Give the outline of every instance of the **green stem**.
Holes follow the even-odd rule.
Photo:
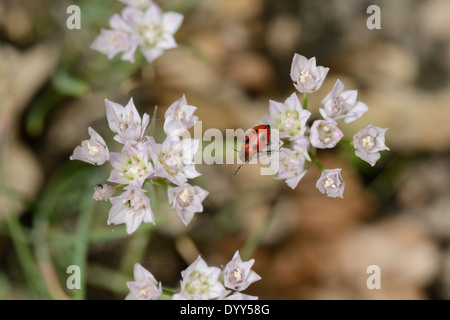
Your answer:
[[[18,201],[26,205],[30,208],[32,207],[32,202],[24,196],[18,197],[19,193],[15,193],[14,190],[7,188],[3,181],[9,181],[7,176],[8,170],[3,157],[0,157],[0,160],[3,165],[0,166],[0,175],[3,179],[0,188],[0,195],[4,200],[4,216],[8,232],[10,236],[21,268],[28,286],[30,287],[30,291],[39,299],[45,299],[52,298],[40,274],[29,242],[30,234],[26,234],[24,228],[19,219],[19,214],[14,207],[14,202]],[[4,155],[0,151],[0,156]],[[6,194],[10,192],[14,194]]]
[[[303,95],[303,99],[302,108],[306,110],[308,107],[308,93],[304,93]]]
[[[28,283],[33,292],[36,294],[39,299],[49,298],[50,297],[45,285],[42,280],[37,267],[33,258],[32,252],[28,246],[25,235],[16,213],[9,211],[7,215],[6,221],[8,229],[10,235],[21,267]]]
[[[110,291],[124,298],[130,291],[127,287],[126,283],[133,280],[127,275],[115,269],[109,268],[99,264],[94,263],[90,263],[89,268],[88,281],[90,285]]]
[[[80,211],[77,223],[76,235],[76,239],[74,243],[74,256],[73,260],[75,265],[79,267],[81,271],[80,288],[73,290],[73,298],[77,300],[84,300],[86,296],[87,264],[87,259],[90,236],[90,230],[92,221],[92,217],[95,206],[90,197],[84,197],[80,204]],[[90,177],[86,185],[86,193],[91,191],[91,187],[97,179],[96,175]]]
[[[324,167],[313,153],[310,152],[308,153],[312,161],[321,172],[323,173],[325,172],[325,168]]]
[[[133,267],[136,262],[141,261],[145,253],[147,246],[151,239],[152,234],[151,229],[149,229],[144,234],[143,232],[137,233],[131,238],[128,244],[127,249],[124,254],[121,260],[120,270],[125,273],[129,271],[129,270],[133,270]]]
[[[346,145],[351,146],[353,147],[354,145],[354,141],[350,139],[347,139],[343,138],[339,141],[339,145],[348,146]]]
[[[102,230],[96,231],[92,231],[89,236],[88,240],[90,244],[101,243],[129,237],[129,235],[126,231],[126,226],[114,226],[114,228],[109,228]],[[165,217],[161,218],[157,216],[155,223],[155,225],[150,223],[146,223],[142,224],[136,232],[138,233],[143,232],[150,232],[158,226],[166,224],[168,221]]]
[[[256,228],[240,251],[240,255],[243,260],[249,260],[252,256],[258,247],[274,216],[275,212],[275,205],[272,205],[271,209],[266,215],[260,225]]]
[[[91,224],[92,212],[92,205],[87,204],[85,199],[81,207],[80,214],[78,220],[77,226],[76,239],[74,245],[74,263],[81,269],[80,289],[75,289],[73,292],[73,298],[77,300],[84,300],[86,295],[86,285],[87,263],[87,257],[89,241],[89,232]]]
[[[174,288],[170,288],[163,286],[162,289],[162,293],[158,300],[172,300],[172,296],[178,291],[180,290],[178,288],[178,290]]]
[[[126,184],[122,184],[118,185],[114,187],[115,189],[115,191],[117,191],[125,187],[126,186],[128,185]]]
[[[151,180],[158,183],[163,186],[167,189],[170,187],[170,184],[168,183],[167,182],[165,179],[161,178],[156,178],[158,179]]]
[[[177,292],[177,289],[165,287],[162,287],[163,294],[170,295],[170,296]]]

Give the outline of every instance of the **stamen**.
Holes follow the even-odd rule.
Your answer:
[[[300,77],[300,83],[305,84],[308,80],[309,79],[312,77],[309,71],[307,70],[302,70]]]
[[[121,37],[115,34],[111,37],[111,41],[114,46],[119,47],[119,46],[122,42],[122,41]]]
[[[89,143],[91,142],[88,142],[88,146],[90,155],[96,155],[100,150],[98,146],[93,146]]]
[[[138,295],[138,297],[147,295],[149,291],[147,289],[144,289],[140,290],[140,291]]]
[[[335,188],[337,188],[336,184],[335,184],[333,179],[331,177],[327,177],[327,179],[324,186],[326,188],[330,187],[334,189]]]
[[[180,199],[182,203],[181,206],[184,207],[190,204],[192,200],[192,194],[190,190],[186,187],[179,195],[179,199]]]
[[[180,109],[175,117],[176,120],[182,120],[184,117],[184,115],[181,109]]]
[[[362,139],[362,146],[367,149],[371,149],[373,148],[375,143],[374,142],[374,138],[373,140],[372,136],[367,136]]]
[[[129,174],[134,175],[136,175],[138,173],[139,169],[137,166],[129,166],[128,170]]]
[[[234,276],[237,282],[243,281],[242,280],[242,272],[238,267],[233,273]]]

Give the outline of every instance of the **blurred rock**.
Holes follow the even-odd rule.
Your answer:
[[[441,41],[446,42],[450,41],[450,21],[448,17],[450,16],[450,2],[446,0],[431,0],[429,1],[421,2],[419,6],[417,11],[418,17],[418,29],[422,35],[426,38],[430,38],[436,41]]]
[[[239,23],[226,23],[228,24],[221,25],[219,34],[221,42],[225,45],[226,51],[227,56],[232,56],[236,52],[252,49],[252,35],[249,29],[246,25]]]
[[[25,51],[20,51],[8,45],[0,45],[0,57],[3,62],[0,66],[0,88],[2,88],[12,96],[14,105],[12,106],[14,126],[18,126],[19,116],[25,109],[32,98],[51,76],[55,66],[58,61],[60,52],[60,44],[53,42],[43,42]]]
[[[426,227],[440,243],[446,243],[450,238],[450,168],[450,163],[448,155],[442,155],[418,161],[407,168],[398,179],[396,199],[402,213],[412,217]]]
[[[20,45],[25,45],[29,44],[32,40],[34,35],[33,24],[33,20],[31,16],[29,11],[25,9],[24,5],[19,1],[3,0],[5,1],[0,2],[0,33],[4,32],[9,40],[15,44]]]
[[[421,223],[428,228],[431,233],[437,238],[439,242],[444,243],[448,242],[450,239],[450,197],[449,199],[450,191],[447,194],[436,199],[424,206],[417,208],[412,208],[404,212],[409,215],[415,218]]]
[[[447,248],[443,255],[441,271],[439,276],[437,288],[437,292],[441,295],[442,299],[449,300],[450,298],[450,271],[449,273],[450,267],[450,249]]]
[[[246,21],[254,19],[260,15],[262,11],[264,3],[263,1],[255,0],[221,0],[216,2],[215,11],[215,17],[219,22],[223,20],[228,21]]]
[[[202,181],[203,186],[202,187],[210,192],[206,200],[211,206],[218,208],[225,206],[235,199],[236,195],[239,193],[237,188],[229,188],[235,181],[232,176],[228,170],[224,170],[226,165],[213,165],[201,164],[196,166],[197,170],[202,173],[202,177],[197,179]]]
[[[199,54],[199,58],[203,58],[208,63],[216,70],[220,69],[224,63],[229,54],[227,48],[222,36],[218,36],[218,30],[214,29],[202,29],[204,30],[199,30],[192,34],[189,39],[193,46],[194,52]]]
[[[6,148],[0,151],[1,172],[2,192],[0,195],[0,220],[4,219],[6,213],[22,213],[22,210],[26,209],[25,200],[35,199],[43,181],[43,173],[39,164],[33,152],[28,147],[28,146],[19,140],[11,137],[8,141]]]
[[[431,203],[437,199],[444,198],[450,194],[450,162],[448,157],[443,156],[441,157],[436,157],[419,161],[404,169],[399,179],[396,199],[401,207],[406,209],[413,208],[419,208]]]
[[[425,290],[434,280],[439,269],[440,254],[436,244],[422,225],[404,215],[398,217],[390,218],[371,226],[367,226],[350,233],[337,242],[335,248],[328,261],[324,261],[319,272],[320,285],[313,298],[317,299],[424,299],[428,297]],[[366,282],[372,273],[367,273],[367,266],[376,265],[381,269],[381,289],[368,290]]]
[[[52,121],[47,129],[46,140],[46,145],[52,156],[53,157],[63,154],[71,153],[75,147],[81,144],[81,141],[89,139],[88,128],[90,126],[94,128],[105,139],[111,138],[114,134],[109,130],[106,117],[105,102],[105,98],[108,98],[108,94],[104,92],[100,92],[86,96],[83,98],[67,102],[64,107],[57,110],[52,115],[56,121]],[[118,150],[109,150],[113,152]],[[115,101],[111,97],[110,100]]]
[[[36,196],[44,177],[37,159],[29,147],[21,141],[19,136],[22,124],[21,118],[26,107],[34,95],[49,78],[57,61],[59,52],[57,44],[51,43],[42,43],[22,53],[15,49],[6,45],[0,46],[0,83],[0,97],[1,131],[2,139],[0,147],[0,156],[2,168],[2,183],[11,190],[18,193],[27,198],[32,199]],[[4,208],[20,212],[24,209],[24,204],[20,201],[11,202],[4,198],[0,198],[0,216],[3,217],[5,213]],[[10,200],[16,198],[11,196]]]
[[[225,69],[226,70],[225,75],[229,77],[235,83],[246,90],[254,92],[266,92],[271,90],[275,80],[275,72],[272,65],[265,55],[252,52],[247,52],[243,51],[231,56]]]
[[[243,239],[249,239],[256,230],[260,230],[261,227],[267,223],[267,219],[270,219],[264,234],[261,240],[261,246],[273,246],[279,244],[289,236],[297,227],[302,213],[299,209],[295,200],[289,196],[279,196],[275,203],[269,202],[270,192],[267,192],[266,201],[261,201],[261,197],[259,197],[255,194],[249,197],[252,201],[247,203],[247,205],[238,205],[239,219],[239,226]]]
[[[378,88],[391,88],[395,86],[410,84],[415,81],[419,70],[418,57],[407,47],[392,41],[388,41],[372,40],[374,41],[360,43],[351,47],[346,47],[333,58],[335,66],[331,72],[344,71],[354,76],[363,84],[370,87],[371,89]]]
[[[268,22],[266,38],[267,47],[272,55],[278,58],[292,59],[294,50],[300,42],[302,30],[300,21],[297,17],[291,14],[281,14],[276,16]]]

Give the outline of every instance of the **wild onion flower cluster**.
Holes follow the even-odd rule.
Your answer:
[[[254,259],[243,262],[238,251],[223,269],[216,267],[210,267],[200,256],[187,268],[181,272],[182,279],[180,283],[180,290],[172,295],[172,300],[255,300],[259,297],[248,295],[241,292],[245,290],[253,283],[261,279],[259,275],[251,269],[254,263]],[[130,292],[125,299],[130,300],[156,300],[160,298],[163,293],[161,282],[158,283],[152,273],[147,270],[137,262],[134,267],[134,281],[126,282]]]
[[[161,8],[155,3],[149,0],[120,0],[127,5],[120,14],[114,14],[110,19],[109,24],[111,29],[102,29],[100,33],[91,45],[91,48],[105,54],[111,59],[118,54],[122,53],[121,60],[128,61],[134,63],[135,59],[135,53],[138,48],[149,63],[153,62],[157,58],[162,55],[165,50],[171,49],[178,46],[173,36],[179,28],[184,18],[182,14],[175,12],[163,12]]]
[[[308,95],[317,91],[322,85],[330,69],[321,66],[317,66],[315,57],[310,59],[295,53],[292,63],[290,74],[295,88],[304,96],[301,103],[295,91],[283,102],[269,101],[269,113],[262,118],[261,123],[270,125],[271,129],[277,129],[283,146],[278,152],[273,152],[270,157],[271,165],[277,174],[277,178],[285,181],[288,186],[294,189],[307,171],[311,163],[315,163],[322,173],[316,185],[320,192],[330,197],[343,197],[345,182],[342,177],[340,168],[336,169],[325,169],[315,157],[315,149],[327,149],[334,148],[344,136],[343,132],[339,129],[339,122],[350,123],[361,117],[368,109],[366,104],[357,100],[357,90],[346,90],[345,85],[338,79],[332,89],[321,101],[323,107],[319,109],[322,119],[314,120],[310,125],[311,112],[307,110],[308,104]],[[380,151],[389,149],[385,144],[385,129],[371,125],[357,133],[353,137],[356,155],[373,166],[380,157]]]
[[[203,211],[203,202],[209,192],[188,182],[201,175],[195,168],[194,157],[200,145],[200,140],[188,138],[185,134],[200,119],[194,114],[197,108],[188,104],[184,94],[180,99],[171,104],[165,113],[163,129],[165,136],[163,142],[156,142],[151,132],[155,125],[155,116],[151,119],[147,112],[141,117],[132,98],[124,105],[105,99],[106,115],[109,127],[114,134],[113,139],[120,144],[120,150],[111,152],[103,137],[92,128],[88,128],[89,139],[83,141],[74,150],[70,159],[83,161],[96,166],[109,162],[112,169],[106,183],[95,185],[93,199],[111,202],[107,223],[116,225],[125,224],[127,233],[132,234],[143,223],[156,223],[152,209],[149,188],[156,184],[167,186],[167,200],[186,226],[196,213]],[[366,104],[357,100],[358,91],[346,89],[344,84],[338,79],[332,89],[321,101],[322,106],[319,110],[322,119],[311,119],[311,113],[308,109],[308,95],[319,90],[328,74],[329,68],[317,66],[315,57],[310,59],[295,53],[291,67],[290,76],[297,91],[303,95],[301,101],[295,91],[282,102],[269,100],[269,113],[261,119],[261,124],[267,125],[279,134],[270,137],[278,147],[269,157],[272,169],[290,188],[294,189],[306,173],[310,165],[314,163],[322,173],[316,184],[320,192],[330,197],[343,197],[345,182],[341,174],[342,168],[325,169],[316,157],[316,149],[330,149],[336,147],[344,135],[339,126],[359,119],[368,109]],[[103,29],[92,44],[91,48],[107,55],[110,60],[119,53],[122,60],[134,63],[136,50],[139,50],[150,64],[165,51],[177,46],[174,36],[184,19],[183,15],[175,12],[163,12],[160,7],[151,0],[119,0],[127,5],[120,14],[114,14],[109,21],[110,29]],[[237,250],[232,259],[222,268],[208,266],[200,256],[182,272],[179,291],[169,293],[173,300],[252,300],[258,297],[241,293],[261,278],[252,268],[255,259],[243,262]],[[370,125],[353,135],[353,144],[356,156],[374,166],[380,158],[380,151],[389,150],[385,143],[386,129]],[[138,263],[134,264],[134,281],[127,282],[130,293],[125,297],[129,300],[154,300],[162,298],[166,292],[150,271]],[[261,141],[268,141],[268,137],[264,136],[256,138]],[[253,150],[257,150],[259,144],[255,144]]]
[[[113,167],[107,182],[116,183],[115,187],[105,184],[96,185],[93,197],[96,200],[110,201],[112,206],[109,212],[108,224],[126,224],[126,229],[129,234],[133,233],[141,223],[155,223],[154,215],[151,207],[150,198],[145,187],[146,183],[162,183],[168,186],[168,201],[176,211],[185,225],[189,223],[196,212],[203,212],[202,202],[209,193],[200,187],[188,184],[188,180],[202,175],[196,170],[193,158],[199,147],[199,139],[181,138],[180,136],[193,126],[198,119],[194,114],[196,107],[188,104],[184,95],[180,99],[174,102],[166,111],[164,124],[165,140],[161,143],[157,143],[153,137],[145,134],[151,117],[145,113],[141,119],[131,97],[126,106],[105,99],[106,114],[110,130],[115,133],[114,140],[123,145],[120,152],[110,152],[103,138],[92,128],[88,128],[90,139],[82,142],[80,146],[76,147],[70,159],[83,161],[95,165],[101,165],[108,161]],[[114,196],[116,192],[121,189],[122,194]]]

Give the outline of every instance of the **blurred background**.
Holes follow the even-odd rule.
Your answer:
[[[178,287],[182,271],[200,254],[210,266],[224,266],[238,249],[256,260],[253,269],[263,278],[244,292],[265,299],[450,299],[450,105],[450,1],[444,0],[365,1],[361,0],[316,1],[274,0],[156,0],[164,9],[184,13],[185,19],[175,37],[180,47],[166,52],[152,64],[122,62],[118,56],[111,60],[89,47],[102,28],[108,28],[109,18],[125,6],[112,0],[0,0],[0,299],[123,299],[129,291],[125,282],[133,280],[133,265],[139,261],[166,287]],[[144,224],[130,237],[121,226],[106,226],[110,203],[92,201],[93,187],[109,178],[110,164],[98,168],[69,158],[74,148],[87,138],[88,125],[96,129],[114,147],[105,116],[104,98],[124,104],[132,97],[139,111],[152,115],[157,104],[157,126],[162,127],[165,109],[185,93],[188,103],[196,106],[204,130],[215,127],[221,130],[254,127],[268,111],[269,100],[284,101],[294,90],[289,74],[294,53],[317,58],[317,64],[331,68],[322,88],[308,98],[313,118],[318,118],[320,103],[339,77],[349,89],[358,89],[358,99],[368,104],[370,110],[357,121],[341,127],[347,138],[369,124],[387,128],[386,143],[389,148],[373,168],[355,156],[353,148],[341,147],[317,154],[325,168],[341,168],[346,184],[344,199],[328,199],[314,187],[320,173],[313,165],[294,191],[271,176],[259,176],[259,165],[245,166],[234,176],[237,165],[197,165],[202,175],[192,182],[211,192],[204,202],[204,213],[198,213],[186,228],[168,204],[164,189],[151,201],[158,224]],[[81,8],[81,30],[70,30],[66,27],[67,7],[73,3]],[[381,29],[368,30],[366,7],[374,4],[381,8]],[[81,289],[69,290],[66,285],[68,265],[81,267]],[[381,290],[369,290],[366,285],[370,264],[381,268]]]

